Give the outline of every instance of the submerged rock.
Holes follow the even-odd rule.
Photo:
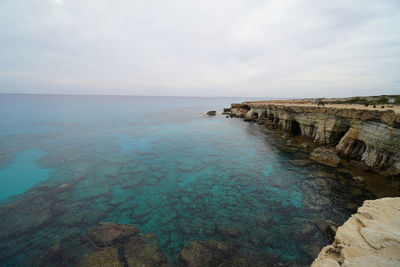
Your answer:
[[[179,253],[180,265],[186,267],[192,267],[215,266],[250,266],[246,258],[241,256],[236,253],[236,248],[234,244],[226,242],[211,240],[206,241],[196,241],[192,243],[187,247],[183,248]]]
[[[374,200],[368,200],[364,202],[363,206],[359,208],[357,212],[340,227],[339,227],[332,245],[324,247],[312,264],[313,267],[340,266],[400,266],[400,197],[396,198],[385,198]]]
[[[3,205],[0,209],[0,230],[0,239],[6,240],[8,238],[12,238],[20,236],[26,232],[30,231],[52,219],[53,215],[51,209],[53,200],[51,197],[43,196],[32,196]]]
[[[340,160],[339,156],[335,153],[334,149],[330,149],[323,147],[319,147],[315,149],[314,149],[311,154],[311,159],[312,159],[320,163],[328,166],[335,167],[339,165],[340,161]]]
[[[62,259],[63,253],[63,249],[61,245],[62,244],[57,243],[46,250],[44,252],[44,257],[52,261],[54,261]]]
[[[222,227],[217,225],[217,228],[220,233],[225,236],[233,238],[238,238],[241,234],[241,233],[237,228],[231,227]]]
[[[120,261],[117,247],[107,247],[95,252],[82,260],[79,264],[78,266],[81,267],[106,267],[110,266],[117,267],[123,267],[124,263]]]
[[[160,252],[157,239],[154,234],[144,234],[135,236],[128,240],[125,244],[124,249],[124,253],[126,261],[129,266],[146,266],[150,267],[153,266],[168,266],[166,257]]]
[[[101,266],[107,267],[110,266],[139,266],[143,267],[162,266],[169,266],[166,257],[160,252],[157,237],[153,234],[140,234],[138,228],[133,225],[122,225],[114,223],[102,222],[96,227],[89,229],[85,239],[91,241],[101,248],[98,248],[93,252],[80,260],[78,266],[96,267]]]
[[[139,233],[139,229],[133,225],[123,225],[110,222],[100,222],[99,226],[89,229],[87,233],[87,238],[93,242],[96,245],[100,247],[110,246],[119,243],[124,240]]]
[[[308,165],[312,163],[313,162],[307,159],[295,159],[297,160],[293,160],[293,164],[294,164],[298,166],[304,166]]]

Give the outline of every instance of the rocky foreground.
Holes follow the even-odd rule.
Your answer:
[[[226,110],[225,114],[229,114],[234,117],[239,117],[249,121],[255,121],[260,124],[278,128],[291,135],[300,135],[311,138],[315,144],[326,148],[343,159],[360,161],[368,167],[386,176],[400,176],[400,115],[397,110],[388,108],[380,109],[354,108],[335,105],[317,106],[319,105],[276,102],[278,103],[262,102],[244,102],[240,104],[232,104],[230,110]],[[320,162],[330,166],[337,166],[337,157],[325,151],[317,151],[321,156]],[[332,162],[326,160],[332,158]]]
[[[357,213],[347,220],[342,226],[338,228],[334,241],[331,245],[324,247],[313,263],[311,267],[368,266],[380,266],[384,267],[395,266],[400,266],[400,198],[384,198],[376,200],[368,200],[359,208]]]
[[[126,225],[109,222],[102,222],[97,226],[89,229],[80,241],[92,247],[91,252],[86,252],[84,256],[78,260],[72,258],[70,252],[65,250],[59,243],[41,252],[30,266],[68,266],[91,267],[133,267],[137,266],[144,267],[153,267],[158,266],[165,267],[172,266],[168,262],[164,254],[160,251],[156,235],[140,233],[139,229],[133,225]],[[236,244],[228,242],[212,240],[206,240],[193,242],[188,246],[183,248],[179,253],[179,266],[183,267],[226,266],[236,267],[257,266],[273,266],[278,263],[274,257],[258,259],[250,263],[248,255],[243,255],[238,253]],[[278,262],[279,267],[284,265]]]
[[[400,266],[400,197],[396,198],[386,198],[365,201],[355,214],[336,230],[336,234],[331,245],[324,247],[312,264],[312,267],[369,266]],[[159,248],[157,238],[154,234],[142,234],[135,225],[123,225],[110,222],[102,222],[97,226],[89,229],[83,237],[81,242],[86,242],[94,248],[78,261],[71,260],[70,255],[64,251],[59,243],[42,252],[37,258],[38,264],[32,266],[78,266],[82,267],[135,266],[151,267],[156,266],[171,266]],[[236,245],[229,242],[210,240],[196,241],[185,247],[179,253],[179,266],[184,267],[223,266],[293,266],[289,264],[282,264],[271,258],[263,258],[256,261],[250,260],[249,256],[238,253]]]

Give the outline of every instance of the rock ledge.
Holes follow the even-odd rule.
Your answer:
[[[324,247],[312,264],[312,267],[327,267],[350,266],[400,266],[400,197],[395,198],[385,198],[374,200],[368,200],[359,208],[357,213],[351,216],[342,226],[338,228],[334,241],[331,245]]]

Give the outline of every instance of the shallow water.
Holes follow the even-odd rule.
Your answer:
[[[308,265],[321,247],[329,243],[322,226],[327,218],[342,224],[364,199],[375,198],[363,183],[351,181],[350,174],[306,161],[307,154],[295,148],[280,150],[287,144],[273,132],[266,132],[264,127],[237,119],[228,119],[224,116],[208,117],[203,114],[210,109],[220,109],[243,99],[217,98],[119,97],[93,96],[0,95],[0,181],[2,185],[0,192],[0,261],[2,265],[26,265],[37,252],[59,243],[78,258],[86,253],[85,248],[80,248],[80,239],[86,230],[101,221],[135,224],[144,232],[156,232],[162,251],[172,263],[177,263],[178,250],[196,240],[213,239],[230,241],[239,245],[240,252],[250,255],[273,255],[283,262],[299,265]],[[231,235],[232,229],[238,230],[240,235]]]

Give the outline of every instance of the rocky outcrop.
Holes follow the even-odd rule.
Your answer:
[[[340,161],[340,160],[339,156],[335,153],[334,149],[330,149],[323,147],[319,147],[312,151],[311,155],[311,159],[312,159],[322,164],[329,166],[335,167],[339,165]]]
[[[345,135],[340,141],[336,148],[337,150],[343,157],[361,159],[368,167],[386,169],[392,173],[399,173],[400,167],[400,129],[383,123],[367,121],[366,122],[353,120],[350,125],[349,131]]]
[[[334,242],[331,245],[324,247],[312,264],[312,267],[357,266],[400,266],[400,198],[384,198],[376,200],[368,200],[364,202],[363,206],[358,209],[358,212],[349,219],[337,230]]]
[[[371,168],[389,175],[400,175],[400,115],[391,110],[375,110],[344,108],[309,106],[282,104],[270,104],[254,102],[245,102],[241,104],[232,104],[231,110],[234,110],[237,117],[243,116],[246,121],[256,121],[259,123],[277,127],[293,135],[302,135],[311,138],[317,145],[335,148],[338,155],[345,159],[362,161]]]
[[[247,104],[233,103],[232,105],[231,103],[230,114],[233,117],[244,118],[250,109],[250,108]]]

